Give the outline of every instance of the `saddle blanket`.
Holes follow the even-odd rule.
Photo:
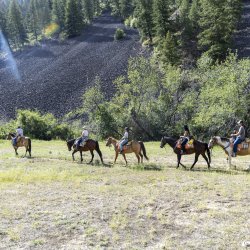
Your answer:
[[[238,151],[242,150],[247,149],[250,147],[250,139],[246,138],[247,139],[243,142],[239,144],[238,145],[238,149],[237,147]],[[233,148],[233,142],[231,142],[231,148]]]
[[[192,139],[188,141],[185,146],[185,149],[193,149],[194,147],[194,143],[193,145],[194,140]],[[176,148],[182,149],[181,148],[183,147],[181,146],[182,140],[179,140],[177,143]]]

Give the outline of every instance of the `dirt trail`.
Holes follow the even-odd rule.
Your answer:
[[[241,18],[240,22],[238,26],[238,29],[235,34],[234,41],[234,48],[238,50],[238,54],[240,58],[243,58],[250,57],[250,1],[248,0],[243,0],[243,6]]]
[[[8,118],[13,117],[16,108],[35,108],[42,111],[51,112],[58,116],[60,116],[79,106],[81,102],[80,98],[85,89],[94,84],[96,76],[100,77],[103,84],[102,86],[107,98],[114,92],[112,81],[120,75],[125,73],[127,69],[127,64],[129,57],[138,55],[141,51],[141,47],[139,41],[139,36],[136,30],[125,28],[118,18],[113,17],[108,13],[104,13],[103,15],[95,19],[92,25],[86,28],[81,36],[73,39],[66,40],[62,42],[56,41],[45,42],[41,46],[28,49],[16,56],[17,65],[23,82],[17,82],[11,75],[9,69],[0,65],[0,116]],[[126,37],[123,41],[114,41],[114,34],[117,27],[125,29]]]

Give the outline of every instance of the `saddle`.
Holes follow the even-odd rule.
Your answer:
[[[127,141],[129,142],[124,145],[123,146],[123,150],[128,149],[130,146],[131,148],[132,141]],[[120,148],[120,147],[119,146],[119,148]]]
[[[187,150],[188,149],[193,149],[194,147],[194,143],[193,145],[194,139],[190,139],[185,145],[185,149]],[[180,139],[177,141],[176,148],[181,149],[182,149],[181,143],[182,145],[182,139]]]
[[[80,147],[84,147],[88,141],[89,139],[85,141],[80,143]],[[76,145],[78,141],[80,138],[76,140],[74,144]]]
[[[240,151],[245,149],[249,149],[250,147],[250,139],[248,138],[246,138],[245,141],[241,142],[243,143],[238,144],[237,151]],[[233,141],[231,141],[230,147],[233,148]]]

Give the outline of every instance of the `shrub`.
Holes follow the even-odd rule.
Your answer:
[[[74,133],[69,127],[68,125],[64,123],[60,124],[52,114],[48,114],[42,115],[39,111],[21,110],[17,110],[17,118],[6,124],[0,126],[0,138],[4,139],[7,133],[15,131],[18,125],[22,126],[25,134],[26,135],[32,138],[44,140],[59,139],[64,140],[68,138],[72,138]]]
[[[125,33],[123,29],[117,28],[114,36],[115,40],[119,40],[125,37]]]

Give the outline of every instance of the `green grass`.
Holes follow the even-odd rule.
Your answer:
[[[114,152],[112,148],[105,147],[105,142],[100,143],[100,147],[103,153],[105,166],[101,165],[97,154],[95,154],[95,162],[91,165],[86,164],[90,159],[90,153],[84,153],[84,161],[82,165],[79,161],[79,154],[76,162],[72,162],[71,153],[67,149],[65,142],[59,141],[44,142],[33,140],[32,145],[32,158],[23,158],[24,149],[19,149],[20,156],[16,157],[9,141],[0,141],[0,249],[9,249],[32,248],[36,247],[54,249],[75,249],[85,246],[90,249],[239,249],[243,241],[249,240],[249,203],[250,177],[249,172],[244,171],[250,163],[250,157],[235,158],[234,162],[237,166],[237,170],[227,170],[225,156],[221,149],[217,148],[213,151],[212,170],[208,171],[205,161],[201,158],[193,172],[175,168],[176,164],[176,157],[170,148],[160,149],[159,142],[145,143],[150,161],[138,166],[135,155],[128,155],[128,164],[126,168],[123,158],[119,156],[117,164],[113,166]],[[190,167],[193,161],[194,156],[184,156],[183,163]]]

